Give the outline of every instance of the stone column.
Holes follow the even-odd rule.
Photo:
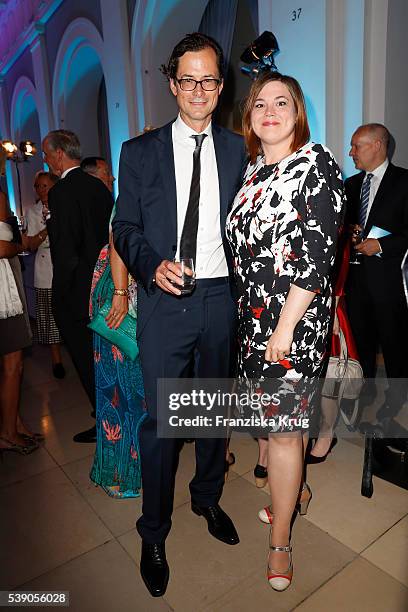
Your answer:
[[[0,76],[0,139],[5,140],[10,139],[10,115],[6,89],[6,83],[4,78]],[[7,186],[8,195],[11,208],[14,212],[20,213],[18,199],[18,195],[17,178],[13,162],[6,161],[5,165]]]
[[[104,52],[103,64],[105,73],[110,139],[113,174],[117,177],[120,152],[122,142],[136,135],[136,119],[134,99],[133,82],[131,77],[130,56],[130,30],[127,11],[127,3],[110,0],[100,0],[103,28]]]
[[[37,108],[39,118],[40,130],[42,139],[51,130],[55,128],[55,124],[53,114],[51,93],[49,69],[46,45],[44,34],[44,26],[38,23],[34,26],[38,34],[30,47],[32,58],[38,107]]]

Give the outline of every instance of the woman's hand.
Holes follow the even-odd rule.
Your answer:
[[[290,326],[283,326],[278,323],[277,327],[269,339],[265,353],[265,360],[271,362],[277,362],[284,359],[290,354],[293,340],[293,328]]]
[[[113,295],[112,306],[108,314],[105,319],[109,328],[113,329],[117,329],[120,325],[128,312],[128,297],[126,294],[125,296]]]

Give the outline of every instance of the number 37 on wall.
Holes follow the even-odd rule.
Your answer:
[[[291,11],[291,20],[294,21],[298,20],[300,19],[301,11],[302,13],[302,8],[298,8],[298,9]]]

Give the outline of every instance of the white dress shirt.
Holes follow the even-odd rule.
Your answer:
[[[75,169],[80,167],[80,165],[79,165],[69,168],[62,173],[60,178],[63,179],[66,177],[69,172]]]
[[[366,224],[371,210],[371,208],[374,200],[383,177],[387,168],[389,164],[389,160],[387,158],[383,163],[374,170],[365,173],[364,181],[368,173],[374,174],[371,179],[369,199],[366,216]]]
[[[199,219],[197,240],[196,279],[228,277],[228,269],[222,241],[220,219],[220,202],[218,172],[211,126],[211,122],[203,132],[208,135],[203,142],[200,157],[200,186]],[[179,258],[180,241],[188,204],[193,167],[193,153],[196,145],[195,140],[192,136],[198,134],[193,129],[186,125],[179,115],[172,127],[172,135],[176,182],[177,204],[177,245],[176,262]]]
[[[51,289],[52,285],[53,270],[48,235],[43,242],[38,247],[35,258],[34,271],[34,287],[42,289]],[[26,213],[27,225],[27,236],[34,236],[47,227],[43,217],[43,206],[41,200],[32,206]]]

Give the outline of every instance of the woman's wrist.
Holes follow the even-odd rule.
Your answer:
[[[115,288],[113,292],[113,295],[121,296],[126,297],[124,296],[128,297],[129,294],[128,289],[116,288]]]
[[[297,325],[297,321],[296,321],[289,317],[284,313],[281,313],[281,314],[278,321],[278,326],[280,329],[293,331]]]

